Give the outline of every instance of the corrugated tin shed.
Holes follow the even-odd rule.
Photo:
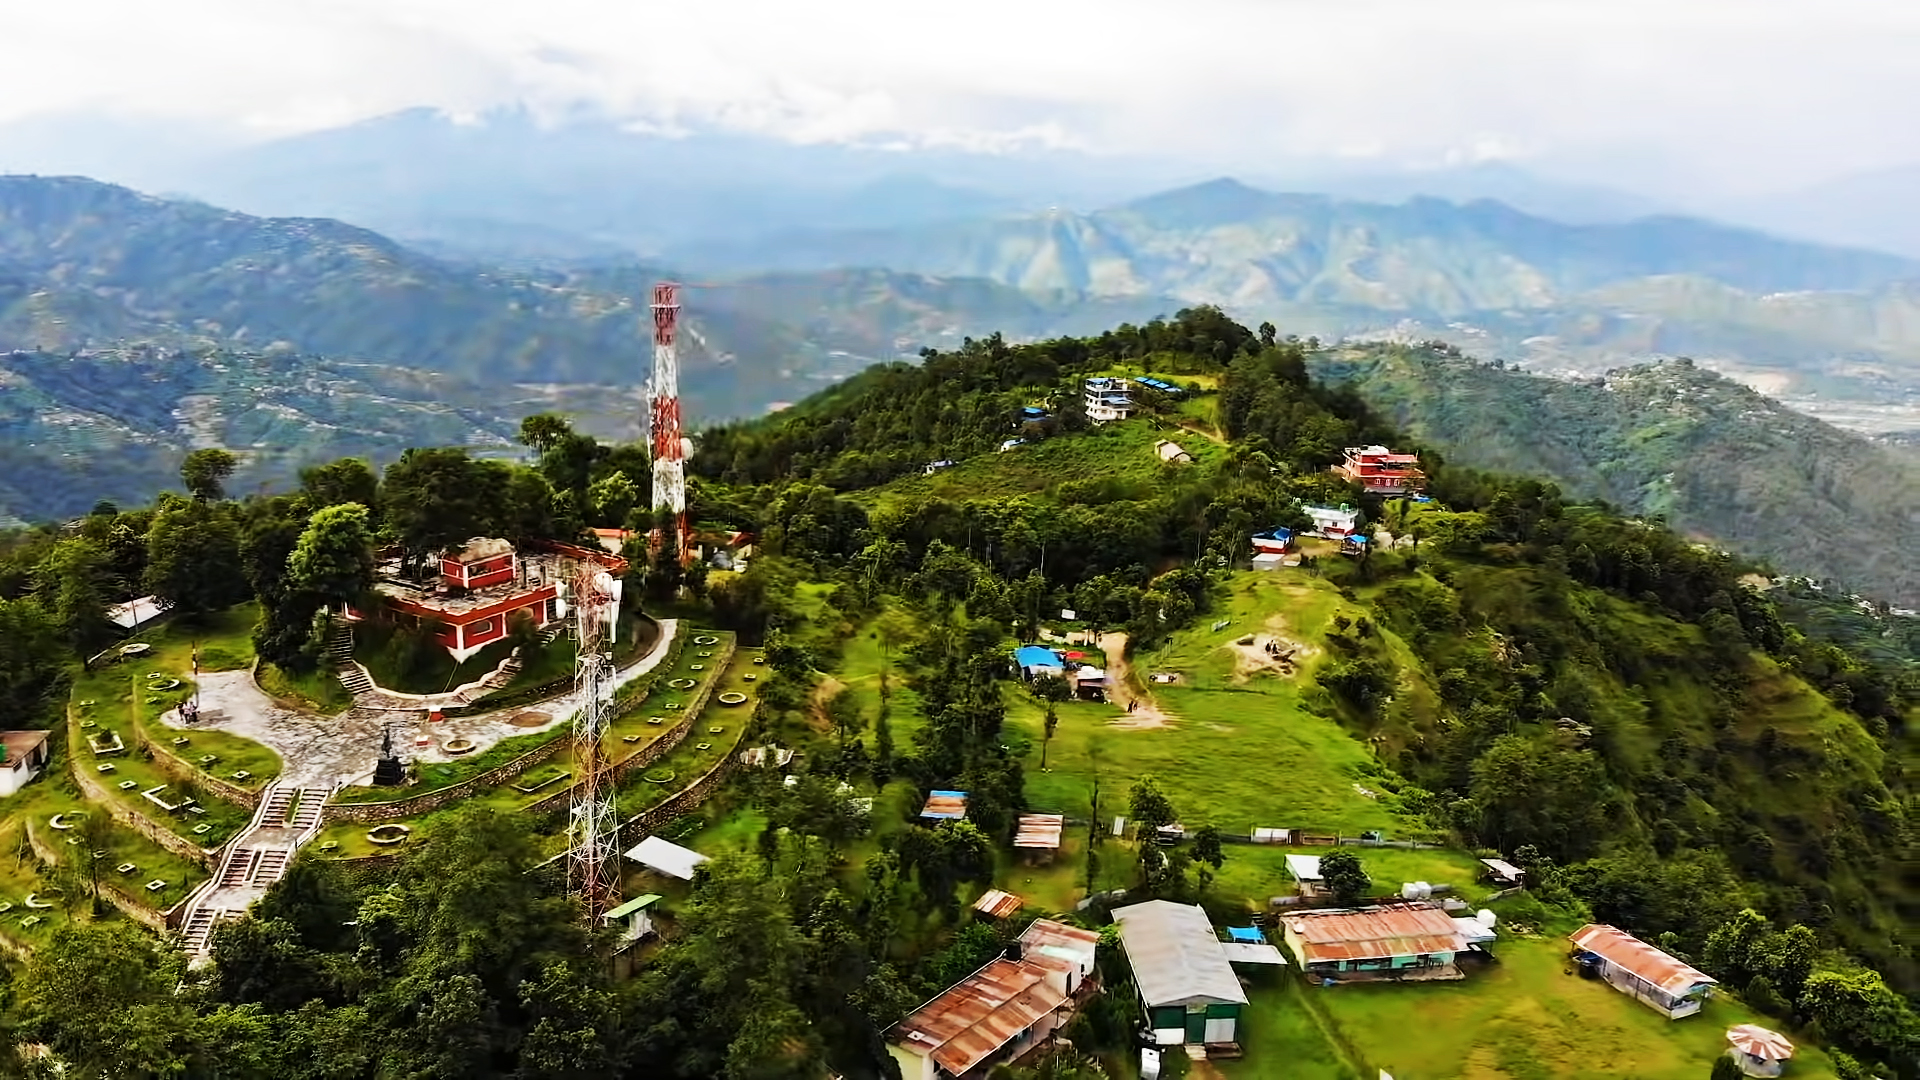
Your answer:
[[[1387,959],[1392,957],[1464,952],[1465,944],[1451,916],[1441,908],[1420,906],[1400,906],[1351,911],[1289,915],[1284,920],[1289,933],[1300,942],[1300,960],[1309,963]]]
[[[892,1042],[915,1053],[930,1057],[939,1068],[955,1076],[964,1074],[1068,1000],[1065,995],[1046,984],[1044,967],[1000,958],[993,961],[906,1017],[892,1031]]]
[[[996,889],[991,889],[986,892],[974,903],[973,908],[995,919],[1005,918],[1019,910],[1024,905],[1024,901],[1020,896]]]
[[[1197,906],[1155,900],[1115,909],[1112,913],[1143,999],[1150,1008],[1202,1002],[1248,1004],[1248,1000],[1203,909]]]
[[[1063,815],[1030,814],[1019,817],[1013,844],[1014,848],[1058,849],[1061,845],[1061,840],[1064,823]]]
[[[1525,871],[1499,859],[1487,858],[1479,861],[1499,879],[1518,882],[1524,878]]]
[[[1570,936],[1574,944],[1673,996],[1683,995],[1691,988],[1702,985],[1717,985],[1717,980],[1625,932],[1604,924],[1589,924]]]
[[[931,792],[919,817],[931,819],[962,819],[966,817],[967,792],[935,790]]]
[[[1036,919],[1021,936],[1025,960],[1043,965],[1056,964],[1069,966],[1076,974],[1070,985],[1077,985],[1078,979],[1089,975],[1093,971],[1099,940],[1099,933],[1049,919]]]
[[[662,873],[684,880],[691,880],[698,865],[708,860],[706,856],[656,836],[649,836],[634,848],[625,853],[627,857]]]

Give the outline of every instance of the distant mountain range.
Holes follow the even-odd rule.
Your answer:
[[[1777,570],[1837,581],[1903,607],[1920,607],[1920,565],[1909,554],[1920,546],[1920,453],[1864,438],[1801,414],[1728,379],[1679,360],[1631,367],[1581,382],[1536,376],[1422,348],[1375,346],[1331,350],[1309,361],[1315,376],[1353,385],[1375,409],[1458,465],[1548,476],[1579,497],[1604,499],[1633,513],[1664,516],[1674,528],[1771,562]]]

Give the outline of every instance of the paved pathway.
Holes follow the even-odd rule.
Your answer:
[[[337,716],[325,717],[283,707],[260,690],[248,671],[205,673],[200,678],[201,719],[194,727],[225,731],[256,740],[279,753],[283,764],[279,783],[289,787],[332,789],[370,776],[379,755],[383,727],[392,724],[396,754],[425,764],[476,755],[506,737],[546,730],[566,722],[584,701],[577,690],[541,703],[429,723],[424,710],[397,711],[357,706]],[[660,636],[645,656],[615,673],[615,688],[655,668],[664,659],[678,629],[677,620],[659,620]],[[457,737],[471,740],[475,748],[462,755],[447,755],[443,745]],[[531,711],[547,718],[537,725],[519,726],[510,721]],[[167,726],[180,727],[177,714],[170,712],[161,718]]]

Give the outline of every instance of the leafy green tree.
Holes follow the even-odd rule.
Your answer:
[[[331,463],[303,469],[300,474],[301,488],[311,508],[317,510],[332,506],[355,503],[369,508],[377,505],[379,478],[367,461],[357,458],[342,458]]]
[[[1737,1063],[1730,1057],[1724,1054],[1714,1060],[1710,1073],[1710,1080],[1741,1080],[1744,1074]]]
[[[179,954],[135,927],[108,924],[63,924],[33,955],[12,987],[16,1030],[34,1041],[43,1043],[77,1075],[125,1077],[135,1080],[177,1075],[187,1061],[187,1040],[197,1024],[187,999],[173,992],[185,971]]]
[[[0,711],[24,721],[37,716],[65,689],[68,681],[67,657],[61,642],[60,628],[36,600],[0,600]]]
[[[231,606],[245,597],[245,581],[234,571],[240,562],[240,540],[236,522],[221,508],[201,503],[183,503],[164,508],[157,514],[149,532],[145,588],[171,610],[189,619]]]
[[[1353,852],[1340,848],[1321,857],[1319,865],[1322,880],[1326,888],[1343,904],[1353,904],[1367,896],[1372,886],[1372,881],[1365,871],[1358,856]]]
[[[622,1072],[616,1059],[623,1020],[616,997],[610,990],[578,978],[565,960],[544,967],[537,978],[521,985],[520,1006],[531,1022],[518,1050],[518,1066],[514,1080],[585,1080],[618,1075]]]
[[[375,571],[375,555],[368,508],[355,502],[330,506],[316,512],[294,546],[288,562],[287,583],[291,589],[306,593],[330,605],[356,601],[373,587]]]
[[[106,548],[82,535],[57,542],[35,570],[36,590],[48,612],[62,627],[67,644],[82,655],[90,655],[115,637],[115,627],[105,617],[114,576]]]
[[[1160,828],[1175,823],[1177,816],[1171,803],[1158,787],[1152,777],[1148,776],[1136,781],[1129,794],[1129,808],[1131,816],[1138,827],[1142,842],[1150,842]]]
[[[850,739],[858,738],[866,728],[866,718],[857,697],[850,688],[843,688],[826,701],[825,711],[835,733],[840,749],[844,751]]]
[[[386,469],[380,492],[382,517],[411,562],[417,564],[438,551],[458,545],[484,532],[492,523],[489,513],[493,491],[487,487],[482,469],[463,449],[408,449]]]
[[[1195,859],[1210,866],[1216,871],[1221,868],[1226,858],[1218,828],[1212,825],[1201,826],[1197,832],[1193,844],[1193,855]]]
[[[594,482],[588,489],[587,501],[598,523],[609,527],[617,527],[623,524],[641,497],[640,490],[625,473],[614,471]]]
[[[204,503],[221,501],[225,496],[224,484],[234,474],[238,459],[229,451],[217,448],[204,448],[190,452],[182,462],[181,475],[184,486],[195,501]]]

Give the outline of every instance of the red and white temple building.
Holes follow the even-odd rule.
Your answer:
[[[1394,453],[1385,446],[1374,445],[1369,447],[1350,447],[1344,449],[1344,462],[1331,467],[1333,472],[1370,493],[1393,495],[1418,493],[1424,489],[1427,477],[1419,467],[1419,455]]]
[[[617,575],[626,571],[626,559],[606,551],[544,541],[531,550],[519,551],[503,538],[475,538],[459,549],[440,553],[438,578],[429,585],[417,585],[399,578],[397,560],[384,565],[374,590],[383,600],[383,617],[435,628],[436,639],[459,663],[508,635],[512,621],[523,616],[542,629],[560,620],[563,584],[571,580],[582,561],[594,563]],[[348,618],[366,617],[360,612],[348,608]]]

